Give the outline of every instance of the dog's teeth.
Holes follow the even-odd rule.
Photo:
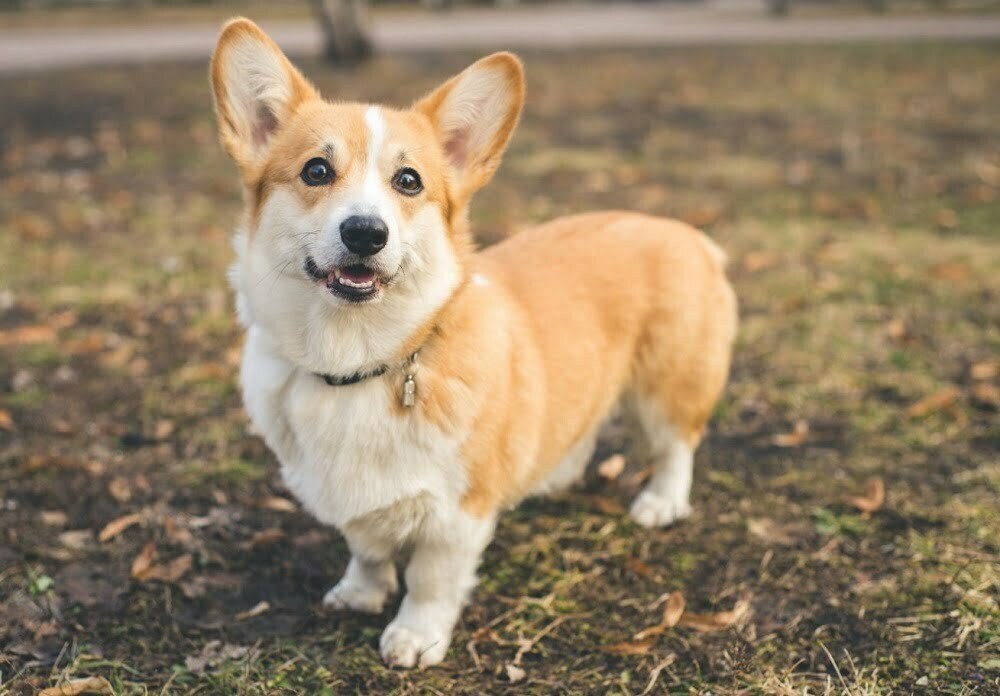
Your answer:
[[[373,287],[375,281],[368,281],[363,283],[359,283],[355,282],[343,277],[338,277],[337,279],[340,284],[359,289],[367,289]]]

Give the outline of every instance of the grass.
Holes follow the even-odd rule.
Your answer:
[[[447,659],[439,669],[410,673],[387,670],[377,656],[377,637],[389,617],[330,615],[317,606],[348,561],[343,539],[288,503],[273,458],[247,427],[235,382],[240,340],[225,285],[229,233],[240,213],[236,171],[216,145],[203,64],[86,70],[3,80],[0,216],[0,412],[0,527],[0,693],[30,693],[63,680],[102,675],[117,693],[643,693],[801,694],[994,693],[1000,686],[1000,587],[997,356],[1000,352],[1000,165],[996,44],[894,46],[701,48],[528,53],[529,97],[526,114],[499,174],[474,204],[474,228],[486,244],[554,215],[603,207],[632,208],[688,220],[705,228],[729,253],[743,318],[731,383],[697,459],[693,519],[674,528],[647,533],[616,512],[634,493],[629,472],[644,465],[626,422],[609,427],[600,452],[629,451],[631,469],[614,484],[589,479],[583,490],[559,499],[527,502],[504,517]],[[469,54],[382,57],[352,72],[304,64],[328,96],[405,103],[473,58]],[[659,620],[658,598],[678,589],[693,611],[722,611],[748,596],[752,611],[743,623],[718,632],[671,629],[643,655],[612,655],[603,650]],[[190,567],[166,582],[131,580],[131,564],[150,542],[161,565],[190,556]],[[886,503],[864,515],[845,502],[875,476],[885,481]],[[95,539],[108,522],[133,512],[140,520],[105,543]],[[525,679],[512,685],[506,667],[542,631],[520,661]],[[797,421],[809,428],[796,442]]]

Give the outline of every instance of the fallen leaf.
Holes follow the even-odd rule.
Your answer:
[[[285,538],[285,532],[278,528],[268,528],[254,534],[248,542],[249,548],[261,548],[271,546]]]
[[[678,591],[673,591],[667,598],[664,605],[660,622],[653,626],[648,627],[637,633],[633,638],[634,641],[641,641],[647,638],[657,636],[669,629],[677,625],[684,613],[686,602],[682,593]]]
[[[112,694],[113,690],[109,682],[104,677],[87,677],[70,680],[59,685],[42,690],[38,692],[38,696],[77,696],[83,694]]]
[[[67,525],[68,518],[65,512],[54,510],[49,511],[40,511],[40,517],[42,522],[47,525],[60,527]]]
[[[50,326],[42,324],[25,326],[7,330],[0,331],[0,346],[19,346],[53,342],[56,338],[57,334],[56,330]]]
[[[117,518],[106,524],[99,533],[98,540],[103,543],[108,541],[116,537],[132,526],[139,523],[142,519],[142,515],[138,513],[132,513]]]
[[[51,430],[57,434],[64,435],[71,435],[76,431],[75,427],[69,422],[63,419],[55,419],[50,423]]]
[[[907,336],[908,331],[905,322],[901,319],[896,318],[889,321],[886,327],[886,333],[889,338],[895,341],[903,341]]]
[[[154,429],[154,438],[157,440],[164,440],[170,437],[170,435],[175,431],[175,425],[171,420],[163,419],[157,422]]]
[[[318,545],[327,542],[327,536],[321,529],[312,529],[296,537],[292,541],[293,545],[300,548]]]
[[[656,643],[656,636],[653,635],[640,640],[626,641],[615,644],[603,646],[600,649],[604,652],[619,655],[643,655],[648,654]]]
[[[132,492],[131,487],[127,479],[123,477],[114,477],[108,484],[108,492],[117,502],[122,503],[128,502],[132,497]]]
[[[808,421],[800,419],[796,421],[791,432],[782,434],[777,434],[772,437],[772,443],[777,446],[782,447],[798,447],[802,445],[808,437],[810,429]]]
[[[750,604],[748,600],[743,599],[738,601],[732,610],[706,614],[697,614],[686,612],[682,615],[678,625],[694,628],[696,630],[703,632],[725,629],[737,623],[747,614],[750,608]]]
[[[186,527],[179,523],[171,516],[166,516],[163,521],[164,530],[167,537],[170,541],[185,547],[192,545],[194,541],[193,534]]]
[[[0,429],[6,430],[11,432],[15,430],[14,422],[10,413],[6,410],[0,409]]]
[[[174,559],[166,564],[156,564],[151,566],[143,575],[139,580],[144,582],[149,581],[159,581],[167,583],[175,583],[187,573],[193,566],[193,555],[186,553]]]
[[[1000,363],[993,361],[987,361],[978,363],[972,365],[970,369],[970,375],[973,380],[982,381],[993,379],[1000,371]]]
[[[525,670],[522,668],[509,663],[508,662],[505,666],[506,675],[511,683],[515,683],[519,682],[525,678],[526,674]]]
[[[130,569],[130,574],[132,578],[140,580],[144,579],[152,566],[156,553],[156,548],[154,542],[149,542],[143,548],[137,557],[134,559]]]
[[[847,500],[851,505],[860,511],[866,513],[871,513],[877,511],[883,506],[885,499],[885,487],[882,478],[872,478],[866,486],[864,496],[852,496]]]
[[[950,386],[942,389],[912,404],[906,411],[906,416],[910,418],[915,418],[922,417],[950,406],[956,402],[960,395],[960,391],[956,387]]]
[[[682,594],[678,591],[673,591],[669,596],[664,606],[661,624],[668,628],[676,626],[684,612],[686,603]]]
[[[621,454],[616,454],[609,457],[600,463],[597,468],[598,475],[605,479],[610,481],[618,478],[624,470],[626,463],[625,457]]]
[[[258,504],[260,507],[274,511],[285,512],[296,512],[298,509],[295,503],[285,498],[277,496],[273,496],[262,499]]]
[[[235,615],[235,619],[238,621],[246,620],[260,615],[270,610],[271,607],[268,601],[261,601],[250,609],[239,613]]]
[[[64,532],[59,535],[60,542],[69,549],[78,550],[84,548],[89,545],[93,538],[92,530],[86,529],[79,530],[71,530]]]

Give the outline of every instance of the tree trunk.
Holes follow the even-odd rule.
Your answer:
[[[324,37],[324,56],[335,63],[356,63],[368,57],[372,52],[372,44],[369,35],[367,0],[312,0]]]

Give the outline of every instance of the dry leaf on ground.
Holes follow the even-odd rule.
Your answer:
[[[295,503],[285,498],[277,496],[273,496],[262,499],[259,503],[259,507],[274,511],[285,512],[296,512],[298,509]]]
[[[910,418],[921,417],[948,407],[955,403],[958,399],[960,395],[960,391],[955,387],[946,387],[912,404],[906,411],[906,416]]]
[[[128,502],[132,497],[132,493],[131,486],[126,478],[122,477],[115,477],[109,482],[107,487],[109,493],[117,502],[122,503]]]
[[[634,641],[641,641],[647,638],[659,635],[668,629],[677,625],[684,613],[686,602],[682,593],[678,591],[673,591],[667,598],[664,605],[660,622],[641,631],[634,636]]]
[[[906,324],[902,319],[895,318],[889,321],[886,328],[887,337],[895,341],[900,341],[906,338],[908,332]]]
[[[260,548],[270,546],[284,539],[286,535],[284,531],[278,528],[268,528],[255,533],[246,545],[250,548]]]
[[[517,683],[525,678],[526,674],[525,670],[522,668],[509,663],[505,665],[506,675],[511,683]]]
[[[793,429],[790,433],[779,434],[772,436],[772,443],[777,446],[782,447],[797,447],[802,445],[808,437],[810,429],[808,421],[800,419],[794,424]]]
[[[731,610],[715,613],[699,614],[684,612],[677,625],[690,627],[703,632],[725,629],[739,622],[749,612],[750,604],[748,600],[740,599]]]
[[[882,508],[885,500],[885,487],[882,478],[872,478],[866,486],[864,496],[853,496],[848,499],[849,503],[858,510],[865,513],[872,513]]]
[[[47,325],[30,325],[7,330],[0,331],[0,346],[6,347],[11,346],[19,346],[53,342],[56,338],[57,334],[56,330],[52,327]]]
[[[616,454],[609,457],[599,464],[597,468],[598,475],[605,479],[610,481],[618,478],[624,470],[626,463],[625,457],[621,454]]]
[[[611,645],[602,646],[600,649],[604,652],[619,655],[643,655],[648,654],[656,643],[656,636],[652,635],[640,640],[627,641]]]
[[[99,533],[98,538],[99,542],[106,542],[116,537],[132,526],[139,523],[142,519],[142,515],[138,513],[133,513],[119,517],[106,524]]]
[[[114,693],[110,684],[104,677],[87,677],[70,680],[60,685],[44,689],[39,692],[39,696],[78,696],[84,694],[109,694]]]
[[[973,380],[982,381],[993,379],[1000,371],[1000,363],[993,361],[986,361],[974,364],[970,368],[970,375]]]
[[[11,431],[15,429],[14,423],[11,414],[7,411],[0,408],[0,429]]]
[[[241,621],[258,616],[270,610],[271,606],[268,601],[261,601],[250,609],[239,613],[234,616],[237,621]]]
[[[41,521],[45,524],[51,526],[65,526],[68,521],[68,517],[65,512],[56,510],[42,510],[40,514]]]
[[[193,566],[193,556],[188,553],[180,556],[165,564],[158,564],[152,565],[142,577],[136,578],[144,582],[153,581],[159,581],[169,583],[174,583],[181,579]]]
[[[175,425],[173,421],[166,419],[161,419],[155,424],[153,435],[156,440],[164,440],[170,437],[173,433],[175,429]]]
[[[80,529],[78,530],[69,530],[59,534],[59,539],[62,544],[70,549],[78,550],[82,549],[92,542],[93,536],[91,529]]]
[[[134,559],[130,569],[130,574],[132,578],[142,580],[147,574],[152,566],[156,553],[156,548],[154,542],[149,542],[143,548],[137,557]]]

